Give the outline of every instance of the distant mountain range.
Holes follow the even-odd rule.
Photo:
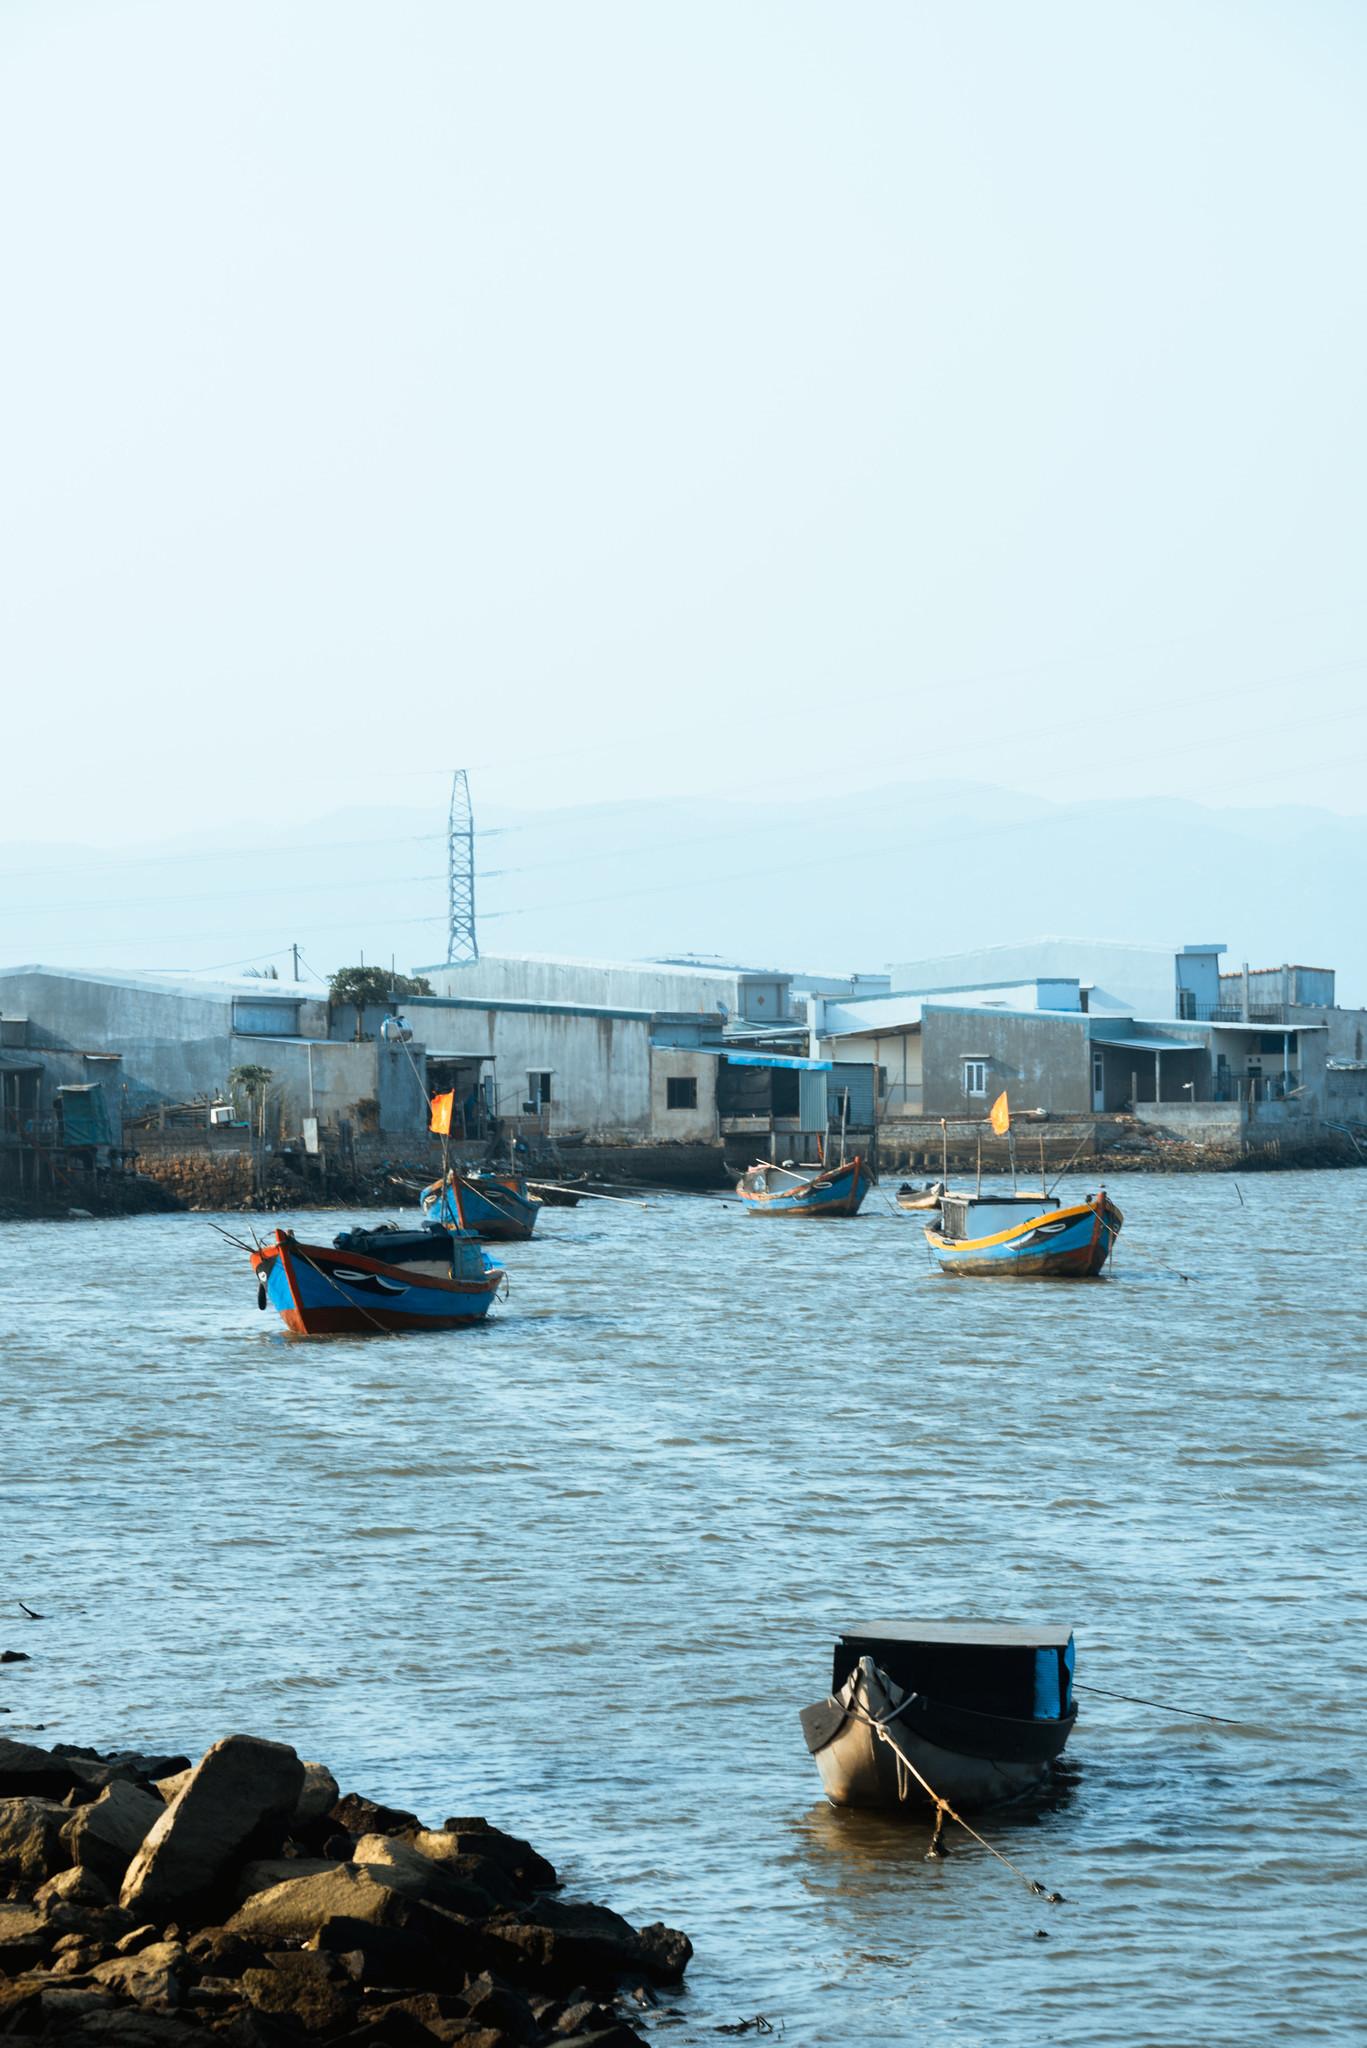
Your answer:
[[[1159,799],[1056,804],[986,785],[938,782],[880,787],[821,806],[715,800],[630,800],[534,813],[480,811],[477,865],[481,947],[490,953],[549,952],[617,958],[694,953],[745,962],[841,972],[1050,934],[1167,945],[1224,940],[1228,966],[1293,962],[1338,968],[1340,1001],[1367,1002],[1367,944],[1360,911],[1367,891],[1367,819],[1298,806],[1232,810]],[[446,957],[444,818],[378,806],[342,811],[239,841],[227,830],[129,848],[0,846],[0,964],[36,961],[97,969],[228,970],[267,954],[287,974],[292,940],[315,974],[364,956],[409,967]]]

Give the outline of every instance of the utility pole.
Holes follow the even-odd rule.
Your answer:
[[[300,978],[299,967],[299,949],[297,943],[293,943],[291,948],[293,964],[293,979],[297,984]]]
[[[448,822],[448,942],[447,965],[478,960],[475,905],[475,831],[466,770],[454,771]]]

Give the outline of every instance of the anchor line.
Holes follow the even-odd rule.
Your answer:
[[[856,1703],[850,1709],[853,1716],[869,1725],[878,1737],[892,1749],[900,1770],[904,1769],[916,1780],[931,1799],[936,1809],[936,1823],[931,1848],[937,1843],[946,1815],[1024,1883],[1032,1894],[1051,1904],[1065,1903],[1063,1895],[1030,1878],[1002,1852],[987,1841],[940,1796],[922,1775],[891,1734],[886,1723],[900,1716],[911,1702],[909,1697],[882,1717],[874,1717]]]
[[[1168,1702],[1162,1702],[1124,1694],[1074,1680],[1074,1689],[1090,1692],[1129,1703],[1145,1705],[1159,1710],[1212,1721],[1225,1725],[1237,1727],[1252,1727],[1257,1725],[1210,1713],[1206,1711],[1187,1709]]]

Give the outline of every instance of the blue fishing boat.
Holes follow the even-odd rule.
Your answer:
[[[484,1241],[501,1242],[530,1240],[542,1205],[521,1176],[486,1173],[466,1174],[452,1171],[423,1190],[420,1203],[426,1217],[459,1230],[472,1232]]]
[[[1094,1277],[1102,1273],[1124,1219],[1103,1189],[1080,1203],[1063,1206],[1055,1196],[1014,1194],[945,1194],[941,1199],[940,1224],[924,1231],[930,1252],[942,1272],[955,1277]]]
[[[937,1810],[937,1836],[943,1815],[935,1801],[980,1811],[1044,1785],[1075,1724],[1073,1635],[1065,1626],[885,1621],[845,1629],[836,1644],[831,1693],[801,1712],[801,1724],[828,1798],[837,1806]]]
[[[490,1261],[473,1238],[440,1225],[410,1232],[386,1226],[342,1232],[330,1248],[308,1244],[283,1228],[250,1255],[258,1281],[258,1307],[277,1309],[288,1329],[299,1335],[359,1334],[459,1327],[484,1319],[506,1275]]]
[[[837,1217],[855,1216],[872,1184],[872,1177],[859,1155],[847,1163],[811,1172],[763,1161],[750,1168],[737,1183],[735,1193],[752,1214]]]

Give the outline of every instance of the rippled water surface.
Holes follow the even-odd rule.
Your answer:
[[[853,1223],[757,1220],[724,1200],[676,1196],[546,1213],[533,1244],[510,1248],[511,1297],[484,1330],[390,1339],[295,1341],[259,1312],[245,1260],[195,1216],[0,1229],[6,1585],[48,1617],[31,1625],[0,1597],[0,1640],[34,1659],[0,1670],[1,1729],[93,1743],[195,1747],[239,1727],[289,1740],[357,1788],[440,1818],[475,1811],[534,1839],[579,1893],[688,1930],[698,1951],[683,1995],[651,2024],[661,2044],[714,2041],[717,2026],[763,2012],[789,2042],[1198,2044],[1362,2039],[1364,1263],[1367,1174],[1118,1181],[1125,1218],[1115,1277],[1102,1283],[953,1283],[927,1270],[919,1223],[874,1197]],[[926,1829],[831,1811],[801,1739],[796,1709],[825,1692],[835,1628],[881,1614],[1062,1618],[1077,1629],[1080,1679],[1237,1718],[1228,1728],[1086,1695],[1057,1798],[983,1823],[986,1839],[1067,1899],[1050,1908],[962,1835],[944,1863],[924,1860]],[[325,1243],[348,1219],[292,1218]]]

